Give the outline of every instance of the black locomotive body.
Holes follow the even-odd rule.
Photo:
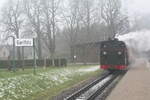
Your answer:
[[[112,39],[114,40],[110,40],[101,42],[100,51],[100,61],[101,69],[108,70],[127,70],[128,62],[128,54],[126,44],[122,41],[116,40],[118,39]]]

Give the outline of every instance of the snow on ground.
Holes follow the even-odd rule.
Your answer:
[[[85,69],[81,69],[78,71],[85,72],[90,72],[95,71],[99,69],[99,66],[96,66],[91,68]]]
[[[48,88],[50,88],[61,84],[72,79],[74,76],[79,75],[83,75],[87,73],[92,72],[99,70],[99,67],[97,66],[90,66],[92,67],[74,68],[64,68],[46,72],[38,73],[37,75],[29,74],[23,75],[7,78],[0,78],[0,100],[20,100],[21,98],[25,98],[29,96],[30,96],[30,94],[38,92]]]

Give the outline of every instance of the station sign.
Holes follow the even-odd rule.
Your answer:
[[[26,47],[33,46],[33,39],[15,39],[15,46],[20,47],[24,47],[22,46]]]

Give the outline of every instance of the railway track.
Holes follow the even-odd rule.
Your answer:
[[[119,76],[119,73],[118,72],[114,72],[110,73],[111,72],[105,72],[101,77],[88,85],[82,88],[66,98],[63,100],[93,100],[105,90],[105,87],[106,89],[108,85],[109,86],[113,81],[114,80]]]

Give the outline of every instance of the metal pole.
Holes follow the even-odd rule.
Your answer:
[[[44,69],[46,69],[47,63],[47,59],[45,57],[44,62]]]
[[[22,70],[24,70],[24,47],[22,47]]]
[[[35,38],[33,38],[33,52],[34,64],[34,74],[36,74],[36,57],[35,44]]]
[[[16,63],[15,65],[15,38],[13,37],[12,36],[13,40],[13,72],[15,72],[16,68],[15,67]]]

